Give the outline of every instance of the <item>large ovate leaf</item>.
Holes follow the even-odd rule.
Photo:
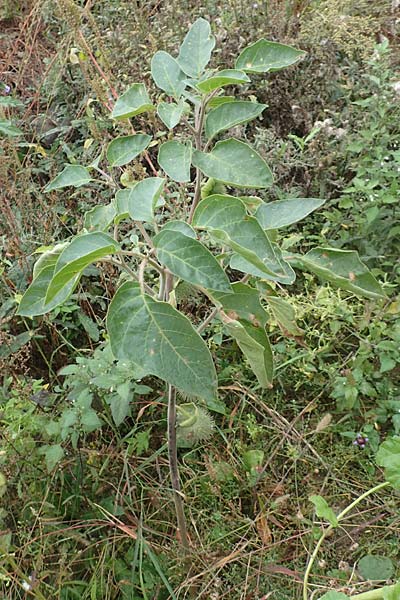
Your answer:
[[[92,181],[92,179],[87,168],[77,165],[67,165],[61,173],[55,177],[52,181],[48,183],[44,189],[45,192],[48,192],[70,186],[73,187],[79,187]]]
[[[393,562],[390,558],[384,556],[368,554],[362,557],[358,563],[358,570],[365,581],[366,580],[385,581],[391,578],[395,570]]]
[[[305,52],[284,44],[268,41],[265,39],[260,39],[243,50],[240,54],[235,63],[235,67],[246,72],[263,73],[277,71],[295,63],[305,55]]]
[[[213,109],[207,116],[205,126],[206,138],[211,139],[221,132],[229,129],[240,124],[245,123],[259,116],[266,107],[267,105],[254,102],[244,101],[235,101],[220,105],[219,107]]]
[[[127,282],[119,288],[111,303],[107,318],[107,325],[112,351],[116,358],[132,361],[137,364],[147,373],[158,377],[185,392],[211,401],[215,398],[217,381],[215,369],[210,353],[205,343],[187,318],[167,303],[154,300],[151,296],[141,293],[140,287],[137,283]]]
[[[96,206],[90,210],[85,213],[84,222],[84,227],[89,231],[104,231],[108,230],[112,223],[116,215],[116,211],[113,204],[106,205],[100,205]]]
[[[157,250],[157,256],[160,262],[168,268],[173,274],[190,283],[207,289],[223,291],[229,293],[231,289],[228,277],[210,251],[197,240],[180,232],[167,229],[163,229],[154,239],[154,244]]]
[[[246,284],[240,282],[236,282],[231,285],[233,293],[226,294],[226,293],[213,292],[211,295],[212,300],[217,306],[221,306],[223,310],[229,318],[236,320],[245,320],[254,325],[258,326],[260,325],[265,326],[268,316],[261,304],[258,290]]]
[[[252,370],[256,376],[259,383],[262,387],[267,388],[272,387],[273,373],[273,356],[269,340],[264,327],[257,327],[244,320],[238,320],[232,319],[222,311],[220,314],[226,330],[236,341],[244,355],[248,360]]]
[[[211,195],[201,201],[195,211],[192,224],[196,227],[209,231],[214,240],[228,246],[237,253],[239,257],[236,268],[246,273],[249,266],[253,266],[256,271],[255,275],[289,284],[294,280],[285,262],[281,259],[279,250],[273,246],[268,237],[255,218],[248,215],[244,204],[238,197],[222,195]]]
[[[258,209],[255,215],[257,219],[260,223],[263,229],[276,229],[288,226],[299,221],[324,204],[325,200],[313,198],[293,198],[280,201],[262,204]]]
[[[196,86],[202,93],[209,93],[224,86],[250,82],[249,77],[242,71],[235,69],[225,69],[208,76],[197,83]]]
[[[109,143],[106,154],[108,161],[112,167],[122,166],[128,163],[141,153],[149,144],[152,138],[146,134],[135,134],[133,135],[117,137]]]
[[[385,471],[385,477],[395,489],[400,490],[400,436],[395,436],[388,439],[381,444],[376,457],[376,461],[378,465],[383,467]]]
[[[162,192],[165,181],[165,179],[156,177],[150,177],[139,182],[132,188],[119,190],[116,195],[116,199],[117,211],[119,215],[128,214],[134,220],[142,222],[151,222],[154,218],[154,210],[158,200]]]
[[[81,273],[90,264],[108,255],[116,252],[120,250],[120,246],[113,238],[106,234],[101,232],[93,232],[74,238],[71,242],[61,253],[55,266],[53,277],[47,290],[45,301],[46,304],[50,303],[62,290],[72,280]]]
[[[330,248],[321,248],[319,247],[312,250],[303,256],[298,255],[288,256],[287,261],[292,262],[302,270],[314,273],[322,279],[329,282],[335,286],[365,297],[377,299],[386,297],[380,285],[364,263],[361,261],[357,252]]]
[[[33,279],[35,279],[44,268],[50,266],[56,267],[55,266],[62,251],[68,246],[69,242],[67,241],[48,248],[43,252],[35,263],[33,269]]]
[[[154,109],[145,87],[143,83],[135,83],[130,86],[126,92],[119,97],[112,112],[111,117],[117,120],[126,119]]]
[[[176,59],[166,52],[160,51],[153,56],[151,63],[151,72],[153,79],[158,87],[177,100],[179,99],[186,86],[185,81],[187,78],[185,74],[181,69]]]
[[[50,283],[53,277],[55,265],[50,264],[42,269],[23,295],[18,308],[17,314],[32,318],[49,312],[66,301],[70,297],[80,278],[80,273],[68,282],[53,298],[50,302],[45,303],[46,294]]]
[[[211,32],[210,24],[204,18],[198,18],[193,24],[186,35],[180,49],[177,61],[181,69],[190,77],[195,78],[199,78],[210,59],[212,51],[215,45],[215,39]]]
[[[168,141],[160,146],[158,156],[158,161],[161,167],[170,178],[178,182],[186,182],[190,181],[190,170],[192,155],[192,147],[190,143],[182,143],[175,141]]]
[[[192,164],[197,167],[208,177],[211,177],[226,184],[238,187],[261,188],[267,188],[272,184],[273,178],[272,173],[267,164],[264,160],[252,147],[245,143],[232,138],[227,140],[217,142],[211,152],[207,153],[195,150],[193,153]]]
[[[169,129],[173,129],[180,121],[185,108],[184,103],[180,102],[179,104],[173,103],[159,102],[157,109],[157,113],[159,117],[162,121]]]

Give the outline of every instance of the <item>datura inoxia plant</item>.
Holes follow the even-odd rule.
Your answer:
[[[261,39],[242,50],[232,68],[218,70],[207,68],[216,42],[208,22],[199,17],[189,30],[175,57],[164,51],[157,51],[151,61],[152,79],[161,92],[150,94],[143,83],[134,83],[117,99],[110,116],[113,121],[124,123],[133,133],[117,136],[108,145],[100,159],[88,166],[68,165],[46,188],[47,193],[68,186],[81,187],[100,175],[108,186],[118,179],[126,184],[108,205],[99,205],[85,214],[85,229],[69,240],[42,254],[34,268],[33,281],[20,302],[19,314],[30,317],[46,313],[66,301],[91,263],[111,262],[121,270],[121,284],[109,306],[107,328],[112,351],[116,358],[131,361],[139,378],[150,375],[160,378],[169,385],[169,436],[171,445],[176,432],[176,390],[212,404],[217,392],[217,376],[211,353],[202,334],[214,317],[220,317],[227,335],[235,339],[262,387],[270,387],[273,379],[273,358],[265,327],[269,315],[259,299],[267,291],[268,307],[279,306],[278,288],[295,282],[294,268],[311,272],[332,284],[368,298],[383,297],[381,287],[355,252],[319,247],[303,255],[285,253],[276,242],[276,231],[297,222],[322,205],[324,200],[312,198],[289,198],[268,203],[267,191],[273,183],[272,172],[263,157],[249,144],[230,135],[232,129],[259,117],[267,106],[250,99],[237,99],[231,91],[250,84],[251,76],[278,71],[302,60],[304,52],[289,46]],[[213,308],[205,322],[196,329],[177,304],[175,291],[180,281],[190,284],[208,299]],[[134,131],[135,117],[156,111],[162,131]],[[123,168],[135,160],[140,161],[150,176],[131,183]],[[136,235],[122,236],[120,224],[128,220]],[[157,166],[153,157],[155,146],[163,136],[167,138],[158,148]],[[261,197],[250,195],[252,190],[260,190]]]

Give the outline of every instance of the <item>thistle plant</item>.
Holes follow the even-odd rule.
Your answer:
[[[67,300],[83,277],[86,267],[94,263],[110,262],[120,271],[120,284],[108,308],[107,329],[112,352],[116,358],[130,362],[138,380],[152,374],[168,385],[168,440],[171,477],[182,544],[188,545],[177,461],[177,391],[204,404],[201,410],[186,405],[179,410],[179,429],[199,418],[204,428],[204,406],[212,405],[217,395],[218,377],[207,342],[207,329],[214,318],[221,318],[227,336],[235,339],[262,388],[272,387],[273,377],[273,356],[266,330],[269,310],[274,313],[284,330],[290,330],[286,314],[289,306],[279,295],[279,288],[292,284],[296,277],[294,268],[307,271],[350,292],[371,298],[384,297],[379,284],[355,252],[328,248],[316,248],[304,255],[285,253],[277,243],[282,229],[302,219],[323,204],[322,198],[290,198],[269,203],[267,190],[273,185],[273,175],[264,158],[246,142],[228,135],[232,128],[260,117],[267,107],[257,101],[236,99],[232,92],[250,83],[251,76],[270,73],[297,64],[306,53],[289,46],[261,39],[243,50],[232,67],[217,71],[208,67],[215,42],[209,23],[200,18],[191,26],[175,58],[165,51],[157,51],[151,61],[151,75],[161,94],[150,94],[143,83],[133,83],[116,101],[110,117],[117,125],[120,121],[134,132],[118,136],[106,145],[100,158],[89,166],[69,165],[45,188],[50,193],[64,187],[89,185],[96,176],[106,184],[124,182],[109,205],[99,205],[85,214],[83,231],[43,254],[35,264],[33,281],[20,301],[19,314],[32,318],[50,311]],[[209,315],[197,328],[180,309],[176,292],[179,281],[191,285],[206,299],[210,307]],[[143,115],[156,111],[161,131],[137,130],[143,123]],[[147,176],[139,181],[129,181],[127,166],[133,161],[140,161]],[[126,221],[134,229],[135,235],[126,235]],[[261,190],[262,197],[252,195],[254,190]]]

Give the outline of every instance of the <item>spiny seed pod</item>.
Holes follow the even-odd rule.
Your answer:
[[[191,445],[207,440],[212,435],[214,428],[214,422],[208,411],[192,402],[190,402],[177,406],[177,434],[178,440]]]

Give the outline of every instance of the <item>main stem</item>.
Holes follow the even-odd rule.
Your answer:
[[[189,548],[188,536],[182,496],[181,492],[179,476],[177,450],[176,417],[176,388],[169,384],[168,389],[168,412],[167,421],[168,425],[167,432],[168,442],[169,464],[171,483],[173,491],[178,528],[182,544],[186,551]]]
[[[333,530],[335,528],[331,525],[323,531],[323,532],[310,558],[304,575],[303,584],[303,600],[308,600],[308,585],[309,577],[317,555],[324,541]],[[360,496],[344,509],[337,517],[337,521],[339,522],[356,506],[363,500],[370,495],[391,484],[387,481],[368,490]],[[364,596],[362,594],[354,597],[360,600],[369,600],[381,598],[381,596]],[[374,590],[375,593],[381,590]]]

